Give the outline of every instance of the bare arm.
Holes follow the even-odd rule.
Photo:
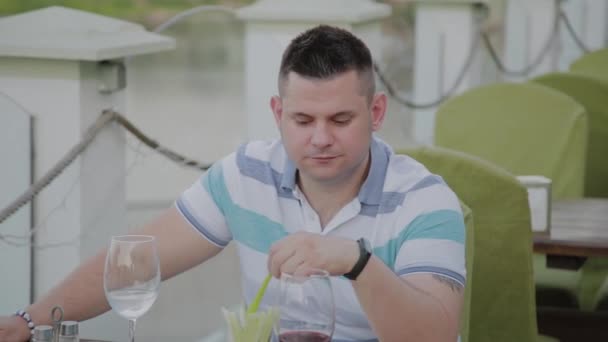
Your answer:
[[[365,313],[380,341],[387,342],[402,342],[406,341],[427,342],[453,342],[457,340],[461,309],[463,303],[464,293],[461,285],[449,278],[431,274],[413,274],[400,278],[377,257],[372,255],[367,265],[352,285]],[[296,233],[284,238],[272,246],[269,257],[269,270],[277,278],[283,272],[290,274],[312,268],[326,269],[331,275],[341,275],[351,270],[359,255],[359,249],[355,241],[306,233]]]
[[[104,249],[82,264],[57,286],[37,302],[31,305],[27,310],[31,315],[35,324],[48,324],[50,310],[55,305],[61,305],[65,312],[64,319],[82,321],[100,315],[110,309],[105,297],[103,286],[103,277],[106,249]],[[221,248],[211,243],[203,237],[184,219],[176,208],[172,206],[162,213],[159,217],[148,224],[137,230],[137,234],[152,235],[157,238],[162,279],[168,279],[205,261],[220,252]],[[20,338],[15,341],[29,339],[29,331],[20,318],[15,317],[4,321],[20,323]],[[2,333],[3,324],[8,324],[0,320],[0,341],[4,341]]]
[[[459,331],[461,311],[464,298],[464,290],[460,284],[447,277],[431,274],[414,274],[400,278],[376,257],[372,256],[369,262],[356,281],[352,282],[356,294],[374,330],[381,341],[447,341],[452,342],[456,341]]]

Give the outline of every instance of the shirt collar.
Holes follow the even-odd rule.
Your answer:
[[[371,140],[370,153],[371,161],[368,175],[359,192],[358,196],[359,202],[371,205],[376,205],[380,204],[383,191],[383,187],[389,160],[390,150],[385,144],[375,137]],[[283,169],[283,174],[280,186],[284,189],[294,191],[296,184],[296,177],[297,169],[295,163],[287,157]]]
[[[283,174],[280,186],[284,189],[293,191],[295,189],[296,177],[297,169],[294,162],[287,157],[286,157],[284,166],[283,170]]]
[[[377,138],[373,137],[370,149],[371,162],[368,175],[359,192],[358,197],[360,202],[370,205],[376,205],[380,204],[383,191],[383,187],[389,160],[390,151],[388,147]]]

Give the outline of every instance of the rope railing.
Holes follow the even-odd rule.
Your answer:
[[[480,29],[469,51],[468,56],[452,86],[445,93],[440,95],[437,99],[424,103],[417,103],[400,95],[397,90],[383,73],[378,65],[374,62],[374,69],[390,97],[400,104],[411,109],[426,109],[435,107],[442,103],[453,96],[464,79],[474,60],[479,41],[481,40],[496,68],[504,75],[518,77],[527,77],[542,63],[551,49],[559,33],[559,24],[562,20],[565,27],[568,32],[580,50],[585,53],[591,51],[583,42],[574,29],[568,17],[558,2],[555,7],[554,18],[552,24],[552,29],[541,50],[531,63],[519,70],[509,68],[501,59],[496,49],[492,44],[488,32]]]
[[[43,233],[49,227],[48,223],[52,216],[53,216],[61,210],[67,210],[69,198],[76,188],[83,176],[82,173],[80,177],[75,177],[68,188],[59,204],[48,211],[44,217],[27,232],[20,234],[12,234],[0,233],[0,241],[10,246],[19,247],[30,246],[38,250],[53,248],[64,246],[77,245],[79,241],[84,238],[98,233],[98,230],[94,228],[99,226],[100,220],[106,213],[105,209],[109,208],[112,198],[107,196],[101,198],[103,205],[95,213],[92,218],[83,223],[81,233],[74,236],[67,240],[48,242],[39,242],[32,238],[37,234]],[[134,156],[127,165],[125,174],[111,180],[106,180],[108,184],[109,193],[114,193],[124,187],[124,178],[129,176],[138,164],[144,153],[139,149],[144,145],[140,140],[135,148],[126,140],[126,146],[134,152]]]
[[[579,37],[566,14],[563,10],[564,9],[559,9],[559,15],[563,22],[564,22],[564,26],[573,40],[577,46],[582,52],[587,53],[591,51],[591,49],[585,45],[580,37]]]
[[[419,103],[401,96],[383,73],[377,63],[374,62],[373,67],[381,82],[390,96],[397,102],[411,109],[425,109],[432,108],[437,106],[454,95],[464,80],[475,59],[475,56],[478,49],[480,39],[478,34],[474,40],[464,63],[452,85],[445,93],[441,94],[437,99],[424,103]]]
[[[525,77],[529,75],[542,63],[553,46],[556,39],[557,39],[559,32],[560,13],[561,11],[557,4],[555,8],[554,18],[552,22],[552,28],[541,50],[538,54],[532,61],[530,64],[519,70],[510,69],[500,58],[496,50],[492,45],[489,37],[486,32],[482,32],[482,39],[487,50],[492,60],[500,72],[508,76]]]
[[[428,109],[433,108],[455,95],[458,89],[464,80],[475,59],[476,54],[479,47],[481,30],[479,29],[472,42],[465,60],[454,81],[447,91],[441,93],[437,98],[430,101],[420,103],[402,96],[389,80],[375,60],[373,64],[373,68],[380,82],[384,87],[390,97],[398,103],[410,109]],[[489,11],[487,4],[481,3],[461,3],[462,6],[471,6],[473,10],[481,14],[477,18],[480,28],[482,22],[488,17]],[[403,20],[405,24],[410,30],[414,31],[415,29],[411,22]],[[411,1],[414,6],[424,2],[418,1]]]
[[[184,156],[160,144],[146,135],[141,131],[122,115],[116,112],[112,112],[114,115],[116,121],[128,131],[148,147],[163,155],[172,161],[182,165],[204,171],[210,168],[210,164],[203,164],[193,159]]]
[[[41,178],[29,187],[25,192],[3,209],[0,212],[0,224],[10,217],[30,201],[41,191],[45,188],[65,170],[92,142],[102,129],[112,122],[118,123],[145,145],[175,162],[185,166],[195,168],[202,171],[207,170],[210,166],[184,156],[160,144],[146,135],[121,114],[112,110],[104,110],[98,118],[85,132],[82,139],[74,146]]]
[[[181,20],[196,14],[208,12],[221,12],[233,15],[233,16],[237,15],[234,9],[230,7],[218,5],[201,5],[180,13],[174,16],[154,29],[153,32],[159,33],[165,30]]]

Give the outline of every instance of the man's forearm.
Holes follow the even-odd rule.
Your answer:
[[[73,320],[82,321],[99,315],[109,310],[110,308],[105,297],[103,286],[103,275],[106,251],[104,249],[95,256],[80,266],[75,270],[57,286],[48,293],[41,299],[26,309],[31,315],[34,322],[37,325],[50,323],[50,313],[53,306],[60,305],[64,310],[64,320]]]
[[[458,333],[459,319],[459,308],[455,311],[453,307],[447,308],[443,299],[399,277],[380,260],[373,255],[365,269],[352,284],[359,300],[373,328],[380,340],[389,342],[396,341],[456,341]]]

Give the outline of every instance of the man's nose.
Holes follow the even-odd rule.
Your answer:
[[[324,124],[318,124],[314,129],[311,140],[312,145],[318,148],[326,147],[332,144],[333,138],[330,129]]]

